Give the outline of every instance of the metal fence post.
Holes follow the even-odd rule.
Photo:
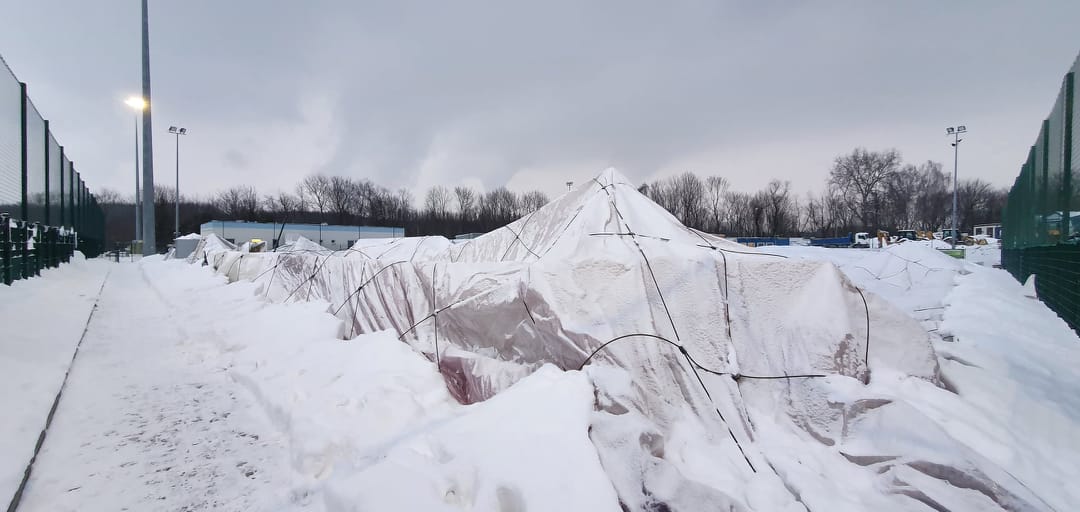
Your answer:
[[[40,276],[40,271],[42,267],[41,249],[40,245],[41,235],[41,226],[39,222],[33,222],[33,234],[28,243],[33,243],[33,249],[27,249],[33,253],[32,257],[33,261],[33,276]]]
[[[29,218],[28,211],[28,155],[27,132],[27,87],[25,83],[20,82],[20,140],[21,162],[21,181],[20,218],[25,219]]]
[[[1072,161],[1073,144],[1072,146],[1074,114],[1073,108],[1075,72],[1070,72],[1066,74],[1065,85],[1065,102],[1064,115],[1065,119],[1064,132],[1063,162],[1062,207],[1061,234],[1062,241],[1069,241],[1072,230],[1070,224],[1073,205],[1070,204],[1073,190]]]
[[[30,258],[27,240],[29,228],[27,222],[21,220],[19,223],[18,234],[19,232],[18,242],[20,246],[21,264],[21,278],[26,280],[30,275]]]
[[[58,244],[58,236],[60,228],[56,227],[53,227],[50,232],[51,234],[50,240],[51,244],[51,250],[53,262],[53,267],[58,268],[60,264],[60,256]]]
[[[0,271],[3,284],[10,285],[12,281],[11,274],[11,257],[12,247],[9,214],[0,214]]]

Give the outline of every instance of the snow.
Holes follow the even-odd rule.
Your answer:
[[[10,286],[0,285],[0,323],[4,328],[0,351],[0,379],[4,390],[0,394],[0,410],[4,410],[4,419],[0,424],[0,495],[8,499],[14,494],[22,479],[24,470],[33,453],[33,449],[53,402],[109,268],[109,264],[96,260],[86,260],[77,252],[72,261],[57,268],[43,270],[40,277],[16,281]]]
[[[110,510],[271,510],[291,502],[288,493],[291,477],[284,454],[284,440],[271,429],[253,398],[236,384],[207,349],[206,340],[191,335],[186,324],[178,320],[144,273],[140,263],[105,264],[111,269],[46,440],[35,463],[19,511]],[[147,264],[162,260],[159,255],[140,260]]]
[[[792,251],[785,248],[769,248],[777,253],[835,260],[859,285],[874,289],[874,279],[864,269],[876,265],[887,274],[876,292],[922,321],[935,334],[932,338],[948,393],[897,374],[878,382],[882,398],[907,402],[934,427],[961,444],[1018,484],[1018,492],[1027,491],[1044,500],[1043,510],[1069,510],[1080,501],[1080,492],[1072,483],[1080,472],[1080,385],[1073,376],[1080,361],[1080,340],[1066,324],[1004,270],[989,268],[970,259],[972,252],[998,250],[989,246],[967,247],[969,259],[953,259],[925,246],[905,243],[879,251],[851,250]],[[960,503],[947,508],[960,510],[992,508],[990,503]],[[921,310],[937,303],[940,308]]]
[[[260,294],[271,303],[317,302],[342,320],[345,339],[388,331],[436,365],[454,400],[479,406],[502,396],[545,366],[573,370],[589,359],[588,375],[599,403],[589,426],[590,437],[620,502],[633,510],[661,506],[693,511],[703,501],[768,510],[811,508],[903,510],[929,503],[1039,509],[1045,504],[1013,476],[944,429],[927,429],[920,408],[896,388],[917,388],[922,394],[949,393],[934,346],[948,334],[941,322],[947,296],[960,278],[972,272],[965,263],[917,243],[870,250],[840,251],[805,247],[750,249],[688,229],[639,193],[618,172],[606,171],[591,182],[565,194],[538,211],[503,228],[457,245],[438,237],[360,242],[345,254],[245,254],[219,249],[206,251],[203,261],[232,281],[254,281]],[[853,480],[866,485],[830,489],[831,482]],[[956,489],[956,474],[972,482],[968,488]],[[782,377],[775,380],[742,379],[740,375]],[[971,495],[970,486],[997,491]],[[828,377],[782,379],[803,373]],[[706,460],[688,454],[712,453]]]
[[[795,246],[752,249],[685,228],[612,170],[605,173],[506,227],[457,245],[439,237],[365,241],[344,252],[302,246],[270,253],[243,253],[215,237],[206,237],[187,261],[154,258],[114,265],[60,409],[28,491],[27,509],[202,508],[297,510],[884,510],[1071,510],[1080,497],[1070,485],[1080,474],[1080,384],[1070,378],[1080,360],[1080,339],[1002,270],[952,258],[924,244],[906,243],[879,249],[829,249]]]

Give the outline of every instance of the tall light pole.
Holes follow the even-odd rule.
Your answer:
[[[952,249],[955,249],[959,234],[957,228],[957,202],[958,184],[957,180],[958,174],[958,152],[959,144],[963,139],[959,139],[959,135],[966,132],[966,126],[962,125],[955,127],[947,127],[947,135],[954,136],[954,141],[952,145],[954,148],[954,166],[953,189],[952,233]]]
[[[133,240],[138,241],[142,235],[141,222],[141,202],[140,195],[141,193],[139,172],[140,168],[139,161],[140,155],[139,150],[138,129],[139,115],[146,106],[146,102],[141,97],[133,96],[125,100],[125,104],[135,110],[136,114],[134,119],[135,153],[135,196],[134,200],[135,216],[135,235]]]
[[[179,227],[179,203],[180,199],[179,188],[179,136],[188,134],[186,128],[174,126],[170,126],[169,133],[175,134],[176,138],[176,180],[175,203],[174,234],[174,239],[179,238],[180,234]]]
[[[143,129],[143,179],[142,202],[143,256],[156,254],[153,166],[151,108],[152,109],[150,77],[149,39],[148,32],[148,13],[147,0],[142,0],[141,4],[142,14],[142,98],[145,102],[145,106],[142,111]]]

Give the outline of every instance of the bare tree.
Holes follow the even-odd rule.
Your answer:
[[[951,202],[949,190],[949,179],[942,171],[942,165],[936,162],[928,161],[919,167],[915,201],[916,223],[919,229],[930,230],[935,230],[942,227],[950,211]]]
[[[301,191],[300,195],[321,215],[328,211],[330,204],[330,179],[323,175],[316,174],[305,177],[297,188]]]
[[[794,232],[798,225],[798,209],[790,194],[790,181],[771,180],[763,192],[762,196],[769,233],[773,236],[788,235]]]
[[[257,194],[253,186],[235,186],[219,193],[215,198],[214,203],[217,208],[226,216],[236,220],[256,221],[258,215],[260,206]]]
[[[95,192],[95,197],[99,204],[129,204],[134,202],[127,197],[113,189],[107,188],[102,188]]]
[[[958,229],[962,232],[971,233],[974,224],[987,221],[984,212],[990,211],[993,207],[993,202],[997,192],[990,184],[980,179],[971,179],[959,182],[957,193]]]
[[[919,172],[916,166],[909,164],[902,167],[885,181],[883,194],[882,225],[893,227],[897,229],[908,229],[914,224],[916,211],[915,203],[919,181]]]
[[[456,186],[453,191],[457,201],[457,207],[459,216],[459,220],[463,223],[472,221],[475,217],[476,195],[472,189],[464,186]]]
[[[272,214],[277,222],[286,222],[292,219],[295,213],[301,211],[301,201],[297,196],[282,191],[275,195],[266,195],[263,200],[264,210]]]
[[[509,223],[517,217],[519,208],[518,196],[504,187],[500,187],[483,194],[479,202],[480,222],[483,229],[491,229]]]
[[[717,233],[721,232],[721,219],[723,215],[724,201],[729,187],[729,183],[725,178],[718,176],[708,176],[705,181],[707,194],[706,195],[706,206],[709,218],[709,222],[705,228],[706,231]]]
[[[883,151],[868,151],[864,148],[856,148],[852,153],[837,157],[828,181],[842,193],[847,207],[855,217],[859,219],[862,228],[870,228],[878,223],[880,210],[885,183],[895,173],[901,162],[900,153],[894,149]]]
[[[441,185],[437,185],[429,189],[425,195],[424,206],[424,213],[437,219],[444,219],[449,217],[449,207],[451,199],[451,195],[447,188]]]
[[[358,199],[357,188],[352,180],[342,177],[334,176],[329,179],[329,184],[327,190],[327,201],[329,210],[334,214],[335,222],[344,223],[348,222],[350,216],[356,214]]]
[[[522,195],[520,199],[520,214],[524,215],[535,211],[539,209],[549,202],[549,200],[546,194],[540,191],[531,191]]]

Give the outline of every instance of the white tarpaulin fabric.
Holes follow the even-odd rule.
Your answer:
[[[884,510],[982,509],[1043,510],[1046,505],[1011,476],[940,431],[918,425],[919,410],[875,391],[875,380],[904,376],[942,387],[934,351],[919,324],[877,296],[857,289],[832,263],[775,256],[687,228],[611,169],[520,220],[464,243],[452,244],[442,236],[360,241],[349,250],[332,252],[304,239],[273,253],[241,253],[211,235],[187,261],[208,264],[232,280],[254,280],[270,302],[325,301],[345,325],[345,337],[388,329],[436,363],[454,397],[465,404],[486,400],[547,363],[569,371],[584,369],[595,387],[596,409],[589,437],[626,510],[805,510],[840,499]],[[829,464],[811,464],[785,448],[793,443],[812,445]]]

